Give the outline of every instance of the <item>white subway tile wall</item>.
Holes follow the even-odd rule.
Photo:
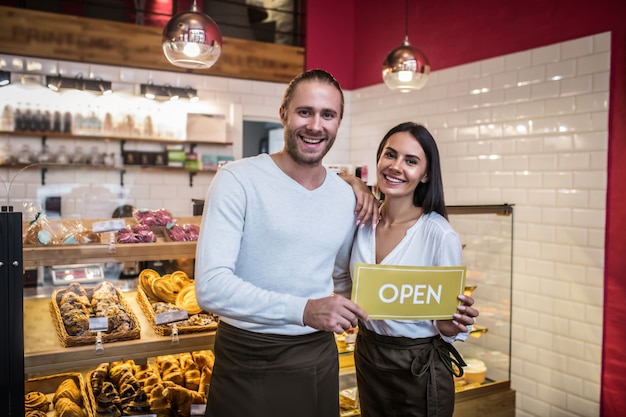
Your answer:
[[[423,90],[406,95],[389,92],[383,84],[351,91],[350,160],[353,165],[366,163],[370,168],[370,182],[375,182],[375,150],[386,131],[396,124],[408,120],[424,124],[439,143],[447,205],[515,203],[513,285],[512,386],[517,392],[516,417],[598,416],[599,410],[601,358],[605,211],[610,43],[610,33],[596,35],[434,72]]]
[[[433,72],[425,89],[409,94],[392,93],[380,85],[345,92],[346,112],[337,141],[325,162],[369,166],[369,183],[375,182],[375,152],[381,138],[391,126],[409,119],[426,125],[439,143],[448,205],[515,203],[513,284],[512,385],[517,392],[517,417],[598,416],[599,407],[602,328],[602,307],[608,107],[610,33],[596,35]],[[0,167],[0,200],[20,210],[25,202],[42,204],[46,196],[63,195],[63,217],[108,217],[118,205],[128,204],[141,208],[168,208],[176,216],[192,215],[192,199],[203,199],[213,175],[202,172],[191,179],[185,172],[133,171],[79,170],[47,171],[44,186],[39,169],[14,170]],[[208,152],[223,152],[242,157],[242,120],[279,122],[278,110],[286,84],[253,81],[17,57],[0,55],[5,70],[33,74],[93,75],[113,82],[115,90],[138,95],[138,84],[150,82],[198,89],[202,110],[225,114],[228,122],[227,137],[233,147],[200,147]],[[80,145],[86,153],[94,146],[101,152],[119,152],[119,142],[74,140],[47,140],[55,153],[62,144],[71,151]],[[19,150],[25,144],[37,152],[41,147],[41,139],[3,135],[0,152]],[[129,149],[142,149],[145,145],[128,144]],[[7,90],[0,87],[0,104]]]

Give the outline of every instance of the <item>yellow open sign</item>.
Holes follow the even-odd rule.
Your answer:
[[[437,267],[400,266],[356,263],[353,277],[352,300],[363,308],[369,315],[370,319],[411,320],[452,319],[460,302],[457,297],[464,292],[466,266]]]

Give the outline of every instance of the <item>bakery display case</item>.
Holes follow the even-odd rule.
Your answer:
[[[472,416],[478,408],[484,417],[509,417],[514,415],[515,393],[510,387],[511,301],[513,205],[497,205],[493,206],[449,206],[449,220],[460,236],[463,247],[463,263],[467,266],[466,291],[473,296],[480,315],[468,340],[455,345],[468,364],[464,378],[457,380],[455,417]],[[54,293],[67,287],[48,283],[23,289],[23,381],[30,387],[46,383],[67,373],[81,374],[88,392],[88,374],[96,369],[99,364],[132,361],[139,366],[156,365],[155,358],[204,351],[212,348],[214,340],[214,326],[204,331],[175,334],[165,331],[156,331],[154,317],[146,308],[146,295],[139,278],[112,280],[137,322],[138,337],[117,339],[103,344],[99,350],[97,341],[67,346],[59,337],[58,327],[51,312],[51,301]],[[22,249],[23,268],[28,270],[72,264],[103,264],[185,258],[194,258],[196,245],[193,241],[173,242],[161,235],[152,243],[113,243],[108,239],[93,244],[43,246],[27,245]],[[340,372],[340,398],[344,407],[342,416],[359,416],[358,398],[352,353],[354,347],[352,334],[346,334],[338,337]],[[200,217],[180,218],[181,223],[198,223]],[[86,227],[111,219],[84,220]],[[25,231],[28,223],[22,225]]]

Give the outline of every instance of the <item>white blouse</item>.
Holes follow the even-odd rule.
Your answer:
[[[462,261],[462,248],[459,237],[445,218],[436,212],[431,212],[420,217],[415,224],[408,229],[405,236],[395,248],[382,260],[381,265],[432,266],[460,266]],[[402,336],[412,338],[425,338],[440,334],[434,321],[428,320],[413,321],[409,320],[370,320],[363,325],[370,330],[382,335],[393,336]],[[352,250],[350,270],[354,273],[354,263],[360,263],[376,264],[376,231],[370,227],[359,228]],[[449,337],[441,335],[444,340],[451,343],[457,340],[466,340],[468,333],[460,333],[455,337]]]

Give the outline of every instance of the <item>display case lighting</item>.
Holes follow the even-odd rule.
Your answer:
[[[200,100],[197,94],[197,90],[189,86],[182,88],[178,87],[174,87],[168,84],[162,85],[157,85],[150,83],[140,85],[140,94],[149,99],[153,100],[162,97],[174,101],[180,98],[186,98],[193,102]]]
[[[93,91],[99,92],[103,95],[107,95],[112,93],[112,83],[109,81],[105,81],[101,78],[89,79],[83,79],[82,74],[78,74],[74,77],[64,77],[59,75],[55,76],[46,76],[46,84],[52,91],[60,91],[60,89],[73,89]]]
[[[0,70],[0,87],[3,86],[10,84],[11,80],[11,73],[7,71]]]

